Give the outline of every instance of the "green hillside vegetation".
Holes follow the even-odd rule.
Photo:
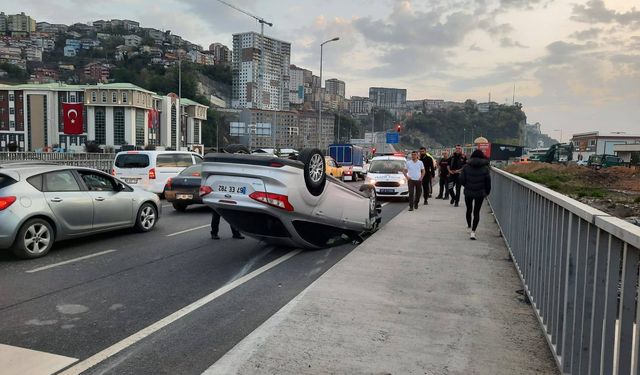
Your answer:
[[[477,137],[481,135],[495,143],[520,144],[522,135],[522,127],[526,121],[526,114],[522,111],[522,107],[518,102],[514,105],[496,105],[487,112],[479,112],[476,107],[476,101],[467,100],[463,108],[458,108],[435,110],[428,113],[420,113],[416,114],[405,122],[405,131],[414,133],[414,137],[404,135],[402,142],[411,145],[417,144],[421,141],[415,138],[430,138],[442,145],[449,146],[459,143],[463,143],[463,139],[468,143],[473,142],[472,136]]]

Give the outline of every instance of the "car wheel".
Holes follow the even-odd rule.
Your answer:
[[[241,144],[232,144],[230,145],[229,145],[224,148],[224,152],[234,154],[238,153],[239,154],[250,154],[250,150],[245,146]]]
[[[143,232],[147,232],[153,229],[157,221],[158,216],[157,209],[152,204],[147,202],[142,205],[139,210],[137,215],[135,227],[138,231]]]
[[[305,183],[309,192],[314,196],[318,196],[323,192],[326,181],[325,159],[323,153],[318,149],[304,149],[299,152],[298,160],[304,163],[304,175]]]
[[[41,257],[47,254],[52,247],[55,239],[54,232],[50,224],[45,220],[36,218],[28,221],[21,227],[13,247],[13,253],[18,257],[26,259],[29,259]]]
[[[174,209],[177,211],[184,212],[186,210],[187,206],[188,205],[174,202],[173,205],[172,203]]]

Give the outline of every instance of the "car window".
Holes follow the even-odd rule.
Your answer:
[[[201,156],[197,155],[193,155],[194,159],[196,164],[199,164],[203,162],[203,158]]]
[[[197,177],[201,177],[202,165],[198,164],[197,164],[183,170],[180,174],[182,176]]]
[[[176,167],[176,164],[172,154],[160,154],[158,155],[157,156],[156,163],[156,167]]]
[[[393,174],[401,172],[405,168],[406,164],[404,161],[398,160],[375,160],[371,162],[368,172],[373,173],[388,173]]]
[[[43,176],[41,175],[35,175],[37,176],[33,176],[27,179],[27,182],[33,186],[35,188],[40,191],[44,190],[43,189],[42,183],[43,185]]]
[[[112,179],[104,175],[90,172],[81,172],[81,176],[87,187],[91,191],[115,191],[115,185]]]
[[[72,173],[69,171],[60,171],[56,172],[47,173],[44,175],[45,191],[52,192],[79,191],[80,191],[80,188]]]
[[[179,167],[186,167],[190,166],[194,164],[192,159],[191,154],[175,154],[174,157],[176,161],[176,166]]]
[[[0,189],[4,188],[16,182],[16,181],[8,176],[0,174]]]
[[[145,168],[149,166],[149,158],[147,154],[121,154],[116,157],[115,166],[119,168]]]

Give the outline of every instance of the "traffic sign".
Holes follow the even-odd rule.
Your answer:
[[[386,135],[386,143],[389,144],[398,144],[399,142],[399,133],[395,132],[387,132]]]

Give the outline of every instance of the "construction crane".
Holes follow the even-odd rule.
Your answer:
[[[259,22],[261,27],[260,54],[259,76],[258,89],[258,93],[257,97],[259,109],[262,109],[262,90],[264,70],[264,24],[268,25],[269,27],[273,27],[273,23],[268,22],[263,18],[255,15],[223,0],[216,0],[219,2],[227,6],[244,14],[253,18]]]

